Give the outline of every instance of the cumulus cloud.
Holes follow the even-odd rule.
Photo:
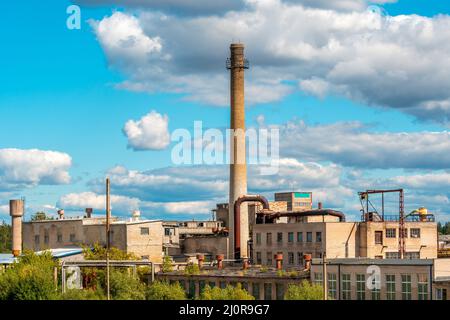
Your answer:
[[[396,185],[404,186],[411,189],[428,190],[430,189],[435,190],[441,190],[450,188],[450,172],[439,172],[437,173],[431,173],[411,175],[399,176],[389,179],[388,180],[389,183]]]
[[[193,1],[179,0],[75,0],[75,3],[82,5],[121,5],[129,7],[138,7],[164,11],[184,15],[200,15],[223,14],[229,11],[243,10],[250,4],[257,2],[262,2],[266,0],[197,0]],[[371,3],[379,4],[396,2],[398,0],[374,0],[370,1],[362,0],[284,0],[282,1],[289,4],[302,5],[306,7],[341,10],[361,10],[365,8]]]
[[[166,148],[170,143],[170,136],[168,128],[168,124],[169,120],[167,115],[162,115],[153,110],[150,113],[144,116],[139,121],[128,120],[123,129],[124,134],[128,137],[128,147],[137,150],[160,150]]]
[[[58,202],[56,206],[69,210],[83,210],[86,208],[92,208],[98,210],[105,210],[106,204],[106,196],[92,192],[83,192],[81,193],[73,193],[67,194],[61,197]],[[135,198],[117,195],[111,195],[111,208],[117,210],[129,212],[138,209],[140,201],[139,199]]]
[[[359,122],[346,122],[324,125],[308,126],[302,121],[291,121],[284,125],[280,126],[280,155],[294,157],[300,160],[315,161],[330,161],[344,166],[364,168],[381,168],[385,169],[396,168],[446,169],[450,168],[450,132],[445,131],[439,132],[389,132],[379,133],[370,131],[370,128]]]
[[[228,105],[227,78],[223,60],[229,55],[227,46],[232,41],[242,40],[245,44],[252,71],[247,76],[247,102],[251,104],[277,101],[295,90],[299,90],[316,95],[338,94],[369,105],[398,109],[420,118],[448,123],[450,115],[450,75],[446,72],[450,67],[447,54],[450,48],[450,17],[442,15],[431,18],[416,15],[384,16],[370,10],[344,11],[302,6],[308,1],[284,3],[277,0],[249,1],[245,10],[228,12],[221,16],[183,17],[146,10],[135,16],[117,12],[95,24],[108,23],[108,28],[94,28],[97,36],[112,66],[120,68],[129,78],[118,86],[132,90],[151,92],[168,92],[184,94],[185,98],[213,105]],[[130,37],[139,57],[145,57],[145,62],[129,62],[129,53],[116,43],[127,44]],[[313,1],[317,3],[345,3],[337,1]],[[159,45],[148,49],[150,39]],[[127,21],[132,27],[123,27],[122,21]],[[346,1],[361,6],[362,1]]]
[[[0,189],[16,189],[39,185],[45,185],[66,184],[70,182],[70,176],[68,171],[72,163],[71,157],[65,153],[53,151],[47,151],[35,149],[24,150],[11,148],[12,149],[0,149]]]

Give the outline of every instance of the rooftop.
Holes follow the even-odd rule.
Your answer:
[[[327,263],[333,265],[339,265],[337,264],[346,265],[410,265],[414,266],[421,265],[433,265],[434,261],[433,259],[381,259],[359,258],[342,258],[340,259],[327,259]],[[322,259],[312,259],[312,265],[322,265]]]

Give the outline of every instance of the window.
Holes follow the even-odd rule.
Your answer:
[[[165,228],[165,236],[169,236],[173,235],[172,229],[173,230],[172,228]]]
[[[149,255],[145,255],[141,256],[141,259],[144,260],[149,260]]]
[[[328,280],[327,278],[328,294],[328,298],[336,300],[337,298],[337,281],[336,274],[334,273],[329,273],[327,274]]]
[[[141,227],[140,230],[140,234],[143,235],[149,235],[149,228],[147,227]]]
[[[46,233],[44,236],[44,243],[47,244],[49,243],[49,235]]]
[[[204,291],[206,284],[205,280],[200,280],[199,283],[199,292],[202,293]]]
[[[411,275],[407,274],[403,274],[402,276],[401,274],[402,286],[402,300],[411,300],[412,296],[411,291]]]
[[[307,237],[306,241],[308,242],[312,242],[312,232],[307,232]]]
[[[294,257],[294,253],[292,252],[288,252],[288,263],[289,265],[293,265],[295,264]]]
[[[399,259],[399,253],[397,252],[386,252],[386,259]]]
[[[420,252],[406,252],[405,254],[405,258],[408,259],[420,259]]]
[[[76,241],[76,237],[74,233],[73,233],[71,234],[70,235],[70,242],[75,242]]]
[[[262,264],[261,253],[262,252],[256,252],[256,264]]]
[[[413,238],[420,238],[420,229],[418,228],[411,228],[410,231],[410,237]]]
[[[386,300],[396,300],[396,282],[395,275],[386,275]]]
[[[322,232],[316,232],[316,242],[320,243],[321,241],[322,243]]]
[[[57,242],[59,243],[63,242],[63,238],[62,234],[58,233],[57,236]]]
[[[288,232],[288,243],[293,243],[294,241],[294,233],[292,232]]]
[[[351,274],[342,274],[342,300],[351,300]]]
[[[380,288],[381,288],[380,280],[375,277],[372,280],[372,285],[371,296],[372,300],[380,300],[381,298],[381,292]]]
[[[275,289],[276,287],[276,299],[279,300],[284,300],[284,285],[280,283],[277,283]]]
[[[272,300],[272,284],[270,283],[264,283],[264,300]]]
[[[256,244],[259,245],[261,244],[261,233],[256,233]]]
[[[189,280],[189,284],[188,295],[190,299],[191,297],[191,299],[195,297],[195,293],[196,289],[195,281],[193,280]]]
[[[383,232],[381,231],[375,231],[375,244],[383,244]]]
[[[426,274],[418,274],[418,300],[428,300],[428,278]]]
[[[301,252],[297,252],[298,265],[302,265],[304,264],[303,257],[303,253]]]
[[[387,228],[386,231],[386,238],[396,238],[396,229],[394,228]]]
[[[267,264],[268,266],[272,266],[273,264],[272,256],[272,252],[267,252]]]
[[[322,284],[323,278],[322,273],[314,273],[314,284],[316,284],[322,286]]]
[[[356,290],[357,300],[365,300],[365,289],[366,285],[365,280],[365,274],[357,274],[356,277],[356,283],[357,287]]]
[[[302,241],[303,243],[303,232],[297,232],[297,242],[301,243]]]
[[[266,238],[266,243],[267,245],[271,245],[272,243],[272,233],[267,233]]]
[[[219,285],[221,289],[225,289],[226,287],[226,282],[224,281],[220,281]]]
[[[252,288],[252,294],[255,298],[257,300],[261,299],[260,298],[260,284],[258,283],[253,283]]]
[[[38,245],[40,244],[40,236],[39,235],[35,235],[34,240],[35,240],[35,244]]]
[[[214,288],[216,286],[216,282],[215,281],[212,281],[208,282],[208,284],[210,288]]]
[[[277,243],[282,243],[283,241],[283,234],[282,232],[278,232],[277,235]]]
[[[436,291],[436,300],[447,300],[447,290],[444,288],[437,288]]]

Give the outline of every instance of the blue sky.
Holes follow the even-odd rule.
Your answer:
[[[448,220],[450,173],[448,130],[450,119],[445,71],[448,62],[436,60],[436,70],[427,67],[425,52],[429,51],[431,60],[446,56],[446,47],[437,45],[450,37],[444,27],[449,19],[450,5],[443,1],[402,0],[382,5],[391,18],[384,27],[361,26],[368,2],[354,0],[355,7],[310,7],[309,1],[291,1],[299,14],[320,16],[329,9],[336,21],[350,21],[350,26],[323,28],[319,25],[294,24],[278,38],[264,37],[264,25],[258,25],[253,33],[238,26],[221,35],[218,20],[225,25],[231,21],[249,22],[251,18],[264,20],[285,10],[278,0],[250,1],[232,17],[226,8],[208,14],[182,5],[178,8],[131,5],[137,1],[81,1],[81,30],[68,30],[66,9],[72,1],[49,1],[10,2],[0,4],[3,14],[0,24],[4,45],[0,55],[0,217],[5,217],[8,198],[23,196],[27,198],[27,214],[43,209],[53,215],[58,206],[75,213],[91,205],[101,214],[102,181],[109,171],[116,197],[115,214],[126,215],[138,207],[147,217],[182,218],[207,218],[215,202],[227,202],[227,168],[175,168],[171,160],[171,146],[136,151],[123,129],[128,120],[137,122],[152,111],[167,117],[168,132],[181,128],[192,130],[194,121],[201,120],[206,128],[226,128],[229,123],[229,108],[219,101],[226,100],[227,85],[224,64],[230,41],[241,38],[247,45],[247,54],[252,66],[248,73],[247,126],[259,126],[263,115],[265,125],[277,125],[287,134],[286,124],[292,121],[298,125],[296,132],[304,143],[296,146],[296,136],[280,136],[281,140],[287,140],[283,157],[295,159],[295,164],[280,171],[279,175],[268,179],[268,188],[261,188],[250,181],[250,189],[271,196],[275,191],[296,190],[313,191],[326,205],[343,210],[356,217],[358,213],[356,192],[365,187],[405,186],[410,209],[417,205],[428,206],[442,220]],[[415,39],[417,20],[425,18],[432,27],[423,37]],[[136,45],[133,50],[117,46],[116,37],[126,37],[128,31]],[[344,46],[336,54],[319,52],[323,41]],[[347,41],[364,37],[376,37],[373,48],[365,42],[350,48]],[[154,185],[155,178],[172,178],[164,189]],[[329,141],[339,146],[339,151],[328,151],[326,133],[332,133]],[[346,143],[354,135],[361,138],[364,148]],[[42,151],[29,161],[22,160],[30,149]],[[404,58],[393,64],[387,58],[389,51]],[[395,19],[397,15],[413,15],[419,17],[406,22]],[[51,160],[48,151],[60,152],[58,160]],[[2,159],[1,150],[24,150],[9,154]],[[283,22],[275,17],[272,28],[281,28]],[[346,123],[358,123],[354,131],[346,129]],[[181,46],[191,40],[198,49]],[[161,138],[161,132],[152,132],[151,140]],[[392,166],[388,158],[403,158]],[[321,142],[309,141],[321,133]],[[427,162],[423,154],[429,154],[433,161]],[[357,160],[367,150],[367,159]],[[377,153],[388,155],[382,162]],[[373,69],[358,67],[357,61]],[[296,42],[309,44],[304,47],[295,46]],[[179,93],[173,88],[176,84],[182,88]],[[336,177],[336,182],[330,183],[329,176]],[[186,35],[179,35],[180,30],[187,30]],[[65,172],[69,175],[68,179],[60,177]],[[70,156],[69,163],[61,154]]]

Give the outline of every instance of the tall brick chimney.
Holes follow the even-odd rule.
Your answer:
[[[229,198],[229,224],[230,228],[229,237],[229,253],[236,258],[248,258],[247,245],[249,238],[248,213],[248,205],[242,205],[240,219],[240,234],[238,237],[240,247],[236,249],[233,245],[235,241],[234,214],[234,203],[239,197],[247,194],[247,177],[246,154],[245,129],[245,114],[244,91],[244,70],[248,68],[248,63],[244,56],[244,44],[238,44],[231,44],[230,49],[231,53],[230,57],[227,61],[227,67],[230,71],[230,100],[231,106],[230,129],[232,129],[232,133],[230,137],[230,165]]]

